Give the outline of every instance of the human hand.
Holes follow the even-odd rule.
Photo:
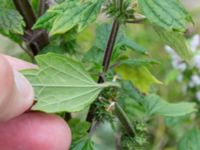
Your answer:
[[[0,55],[0,150],[65,150],[69,149],[70,144],[71,140],[71,135],[70,130],[64,120],[57,116],[53,115],[46,114],[41,112],[26,112],[33,104],[34,93],[32,88],[30,84],[23,75],[18,72],[19,70],[29,68],[35,68],[36,66],[32,64],[4,55]]]

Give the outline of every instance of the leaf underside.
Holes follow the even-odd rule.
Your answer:
[[[79,111],[89,106],[97,97],[101,90],[105,87],[109,86],[109,83],[99,84],[95,83],[93,80],[79,63],[73,60],[62,55],[54,54],[49,53],[49,54],[37,56],[36,59],[37,62],[40,67],[39,69],[27,70],[23,71],[23,73],[28,79],[31,83],[35,90],[36,97],[37,101],[36,105],[33,106],[32,110],[39,110],[51,113],[58,112],[64,112],[62,111],[70,112],[74,112]]]

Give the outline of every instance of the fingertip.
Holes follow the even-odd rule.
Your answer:
[[[1,90],[0,99],[0,121],[5,121],[17,116],[21,114],[31,107],[33,103],[34,92],[32,87],[25,77],[21,74],[13,69],[7,59],[2,55],[0,55],[0,92]]]
[[[3,57],[7,60],[14,70],[20,71],[18,70],[28,69],[37,68],[37,65],[27,62],[24,61],[10,56],[4,55],[1,56]]]
[[[53,116],[59,120],[56,122],[60,122],[60,126],[63,128],[60,128],[60,130],[63,134],[63,143],[67,144],[64,146],[66,149],[70,149],[70,147],[72,140],[72,135],[70,127],[68,125],[64,119],[56,115],[53,115]]]
[[[11,95],[12,91],[13,93],[14,87],[14,83],[13,72],[11,67],[7,60],[1,55],[0,56],[0,92],[1,90],[0,99],[0,121],[1,119],[1,115],[3,111],[4,111],[7,106],[9,102],[9,101],[6,100],[9,99],[10,99]]]
[[[15,110],[15,113],[20,114],[24,113],[26,111],[33,105],[34,101],[34,92],[33,88],[27,79],[20,73],[14,70],[14,79],[15,87],[14,98],[13,106],[10,107],[13,107],[13,113]]]
[[[68,150],[70,146],[71,142],[71,132],[66,122],[58,116],[46,114],[41,112],[28,112],[30,113],[25,113],[13,119],[3,123],[0,123],[0,144],[1,148],[0,149],[7,150],[14,150],[12,149],[21,150]],[[23,147],[20,146],[23,145]]]

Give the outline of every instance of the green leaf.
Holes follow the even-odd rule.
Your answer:
[[[104,51],[96,47],[92,47],[91,49],[87,51],[83,58],[84,63],[85,62],[89,62],[93,63],[93,65],[100,67],[101,67],[103,59],[102,59],[104,56]],[[116,61],[119,57],[121,53],[120,54],[121,50],[117,48],[115,50],[114,48],[113,54],[112,54],[110,63],[112,64],[116,62]]]
[[[94,143],[93,142],[90,138],[86,136],[86,137],[83,138],[78,141],[77,141],[73,143],[72,144],[70,150],[94,150]]]
[[[62,16],[59,17],[54,20],[56,21],[54,21],[52,29],[50,31],[50,35],[61,34],[65,33],[66,32],[71,29],[79,23],[81,18],[81,15],[88,6],[88,3],[85,3],[81,5],[74,5],[73,0],[72,3],[73,6],[71,6],[66,10],[65,11]]]
[[[172,128],[176,126],[178,126],[185,123],[185,122],[189,122],[192,121],[192,118],[190,114],[186,115],[178,117],[167,117],[163,118],[165,119],[165,125],[168,127],[172,127]],[[180,135],[182,134],[181,132]]]
[[[79,32],[83,30],[86,26],[96,20],[97,17],[100,12],[102,4],[103,4],[104,0],[96,0],[96,2],[94,2],[86,8],[84,12],[82,13],[80,21],[78,28],[78,30]]]
[[[92,47],[91,49],[87,51],[83,58],[83,61],[86,62],[94,62],[92,63],[99,65],[97,64],[101,65],[102,63],[102,59],[104,55],[104,51],[103,51],[100,49],[96,47]]]
[[[132,50],[138,53],[143,54],[147,54],[147,49],[141,46],[135,42],[126,35],[127,34],[123,32],[121,28],[118,33],[115,45],[115,49],[117,47],[121,47],[123,46]],[[100,49],[105,50],[109,36],[110,32],[111,32],[112,26],[109,24],[105,24],[107,23],[100,25],[99,25],[96,30],[96,35],[97,35],[96,37],[95,46],[99,48]]]
[[[182,31],[183,33],[186,29],[186,26],[187,22],[192,21],[191,17],[190,16],[179,1],[177,0],[138,0],[138,3],[140,8],[142,12],[147,18],[150,22],[154,24],[164,28],[164,29],[171,30]]]
[[[169,31],[164,30],[164,29],[157,26],[155,26],[155,30],[164,42],[175,50],[180,57],[189,63],[191,59],[192,55],[191,49],[189,47],[183,35],[183,34],[177,32]]]
[[[135,129],[129,118],[126,113],[121,106],[117,103],[115,105],[115,111],[116,115],[121,123],[121,124],[127,128],[125,128],[127,133],[127,134],[134,135],[135,133]]]
[[[158,96],[153,94],[146,96],[144,101],[143,104],[145,108],[148,115],[160,115],[170,117],[174,117],[186,115],[196,111],[195,107],[195,103],[184,102],[176,103],[170,103],[164,100]]]
[[[79,140],[87,135],[88,134],[87,130],[88,131],[90,127],[90,123],[85,121],[83,122],[82,122],[78,119],[73,119],[68,122],[68,123],[72,132],[72,141],[76,141]]]
[[[6,0],[0,0],[0,6],[1,10],[3,8],[11,9],[15,8],[12,1],[8,0],[10,1]]]
[[[66,53],[66,49],[62,48],[61,46],[50,43],[50,44],[43,48],[39,53],[40,54],[46,54],[50,52],[53,53],[61,54],[65,54]]]
[[[130,81],[122,81],[121,83],[121,87],[123,91],[124,95],[125,94],[139,103],[143,102],[144,100],[144,96],[141,95],[141,93],[139,93],[139,91],[134,87]]]
[[[136,58],[134,59],[129,59],[123,60],[119,62],[120,66],[122,64],[128,65],[141,66],[150,66],[155,64],[159,64],[159,62],[157,60],[153,59],[140,58]]]
[[[165,78],[165,83],[166,85],[170,83],[170,82],[174,82],[180,74],[180,71],[178,70],[170,70],[167,74]]]
[[[147,68],[143,66],[139,66],[123,64],[116,67],[115,70],[122,78],[122,79],[131,81],[134,86],[142,92],[144,93],[148,93],[150,88],[152,84],[156,83],[157,84],[161,84],[161,82],[155,78]]]
[[[23,33],[23,29],[25,25],[23,19],[19,13],[15,10],[13,9],[15,8],[12,1],[2,0],[0,0],[0,34],[7,37],[13,41],[19,44],[22,44],[22,40],[21,36]]]
[[[70,112],[74,112],[82,110],[87,107],[95,100],[102,89],[109,86],[119,86],[115,83],[109,83],[97,84],[87,73],[84,69],[81,64],[65,56],[57,54],[49,53],[49,54],[37,56],[36,60],[40,68],[31,70],[23,71],[23,73],[28,79],[31,83],[35,90],[35,98],[39,101],[31,108],[34,110],[39,110],[51,113],[58,112],[64,112],[62,111]]]
[[[25,24],[21,15],[15,10],[14,9],[0,8],[0,32],[2,32],[6,34],[12,33],[19,34],[23,34],[23,29],[25,25]]]
[[[118,45],[124,46],[136,52],[143,54],[147,54],[147,49],[138,44],[127,36],[128,35],[124,35],[124,38],[120,40],[119,39]]]
[[[35,0],[30,0],[31,5],[35,13],[37,13],[39,8],[39,2],[41,1]]]
[[[41,17],[38,20],[34,26],[33,29],[44,28],[51,32],[49,33],[52,35],[58,34],[62,34],[77,26],[78,26],[78,32],[82,31],[86,26],[94,21],[97,17],[100,12],[102,4],[104,1],[103,0],[89,1],[84,1],[84,2],[73,0],[67,0],[51,8]]]
[[[2,35],[7,37],[14,42],[16,42],[16,43],[21,45],[23,42],[22,37],[20,35],[16,35],[16,34],[9,32],[11,33],[9,33],[5,31],[1,31],[0,29],[0,34],[2,34]]]
[[[95,65],[103,64],[102,63],[102,57],[103,59],[105,48],[106,50],[107,43],[111,29],[112,28],[110,24],[101,24],[103,25],[99,25],[96,29],[96,39],[94,45],[88,50],[84,56],[83,61],[95,63]],[[115,63],[117,59],[121,56],[123,50],[127,48],[131,49],[132,50],[141,54],[146,54],[147,52],[147,50],[139,45],[133,41],[124,33],[123,33],[121,29],[120,28],[119,34],[118,32],[117,38],[113,52],[111,60],[111,63]],[[139,60],[140,59],[136,60],[132,63],[142,64],[146,63],[152,64],[157,62],[153,60],[143,60],[145,59]]]
[[[39,18],[33,27],[33,29],[38,29],[43,28],[48,30],[49,31],[51,30],[52,26],[56,19],[63,15],[64,11],[71,8],[69,7],[74,7],[78,4],[75,2],[70,0],[66,0],[66,2],[59,5],[56,5],[52,7],[43,15]]]
[[[200,131],[198,129],[194,128],[190,130],[183,136],[178,145],[178,150],[199,150],[200,146]]]
[[[42,28],[47,30],[50,31],[52,27],[53,23],[57,17],[60,13],[56,12],[50,11],[52,9],[49,9],[45,15],[44,15],[37,20],[37,21],[32,28],[35,29],[40,29]]]
[[[123,97],[124,105],[124,107],[123,108],[126,113],[132,122],[133,122],[137,120],[141,120],[139,119],[144,118],[146,117],[146,113],[144,108],[143,105],[140,104],[134,99],[130,97]]]
[[[107,42],[109,38],[109,35],[111,31],[112,27],[110,24],[105,23],[105,24],[98,25],[96,29],[96,38],[95,43],[94,45],[98,48],[102,50],[106,50],[105,49],[107,45]],[[119,33],[118,31],[117,39],[118,39],[118,37],[122,36],[120,31]],[[117,40],[115,40],[117,41],[119,40]]]

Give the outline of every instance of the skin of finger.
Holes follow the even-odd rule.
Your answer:
[[[15,72],[14,74],[15,82],[14,91],[13,89],[11,95],[10,99],[5,99],[6,102],[7,100],[7,105],[4,109],[3,107],[0,117],[1,115],[1,121],[6,121],[20,115],[26,111],[32,106],[33,102],[34,94],[33,90],[31,86],[28,82],[26,78],[22,76],[19,72]],[[18,84],[15,83],[18,82]],[[18,81],[21,80],[20,82]]]
[[[2,57],[3,57],[7,60],[14,70],[18,70],[19,72],[19,70],[30,69],[37,68],[37,65],[32,64],[28,62],[26,62],[22,60],[9,56],[5,55],[2,55]]]
[[[14,89],[14,78],[11,66],[8,63],[4,58],[0,56],[0,92],[1,90],[0,99],[0,119],[2,114],[2,113],[4,109],[8,106],[9,101],[7,100],[10,100],[12,98],[12,94],[10,93],[13,93]]]
[[[49,115],[39,112],[29,112],[7,122],[1,123],[0,124],[0,148],[3,150],[68,150],[71,142],[71,133],[69,128],[65,122],[65,121],[60,118],[60,117],[53,115]]]
[[[6,121],[23,113],[28,109],[30,108],[33,103],[33,99],[34,93],[32,88],[28,81],[19,73],[12,68],[11,65],[4,56],[0,55],[0,88],[1,92],[0,97],[0,121]]]
[[[24,150],[28,149],[35,150],[45,149],[52,150],[60,150],[64,149],[67,150],[69,146],[71,138],[70,130],[63,120],[59,118],[52,121],[52,115],[45,115],[40,114],[24,116],[26,114],[22,114],[24,115],[19,116],[14,119],[5,122],[0,122],[0,148],[7,150],[12,150],[21,147],[18,149],[23,150],[23,146],[25,146]],[[0,59],[0,68],[1,70],[0,75],[0,79],[5,82],[0,82],[0,89],[4,94],[0,94],[0,105],[4,108],[8,108],[9,112],[15,116],[11,115],[9,119],[16,116],[17,113],[15,112],[13,113],[9,106],[9,103],[13,104],[13,106],[17,106],[12,102],[13,96],[16,100],[16,93],[20,94],[19,93],[15,85],[16,75],[13,75],[13,70],[19,70],[29,68],[36,68],[36,66],[13,58],[8,56],[3,56],[3,58],[1,54]],[[34,120],[32,125],[35,130],[34,132],[29,132],[29,129],[23,127],[27,125],[27,118]],[[42,140],[37,142],[38,137],[42,137],[46,135],[49,135],[48,131],[54,133],[53,130],[60,129],[59,132],[55,130],[56,135],[51,136],[51,139],[49,136],[44,138],[38,138]],[[20,141],[17,140],[18,137],[22,137],[23,144],[19,144]],[[25,145],[23,145],[29,137],[31,139],[30,142]],[[24,133],[24,140],[20,133]],[[2,99],[6,100],[3,106]],[[44,120],[46,120],[44,124],[45,128],[42,126]],[[63,126],[68,128],[67,130],[62,128]],[[39,135],[33,136],[36,133],[40,133]],[[0,110],[0,114],[3,114],[1,108]],[[24,99],[19,96],[17,99]],[[14,145],[13,147],[9,147],[9,145],[12,146],[12,142]],[[49,138],[45,144],[45,140]],[[65,133],[65,136],[60,133]],[[24,94],[28,92],[23,91]],[[50,142],[53,145],[49,145]],[[3,138],[5,140],[2,140],[2,136]],[[33,147],[30,145],[34,145]],[[30,147],[32,148],[25,148]],[[27,89],[29,88],[24,88]],[[44,140],[41,139],[46,139]]]

